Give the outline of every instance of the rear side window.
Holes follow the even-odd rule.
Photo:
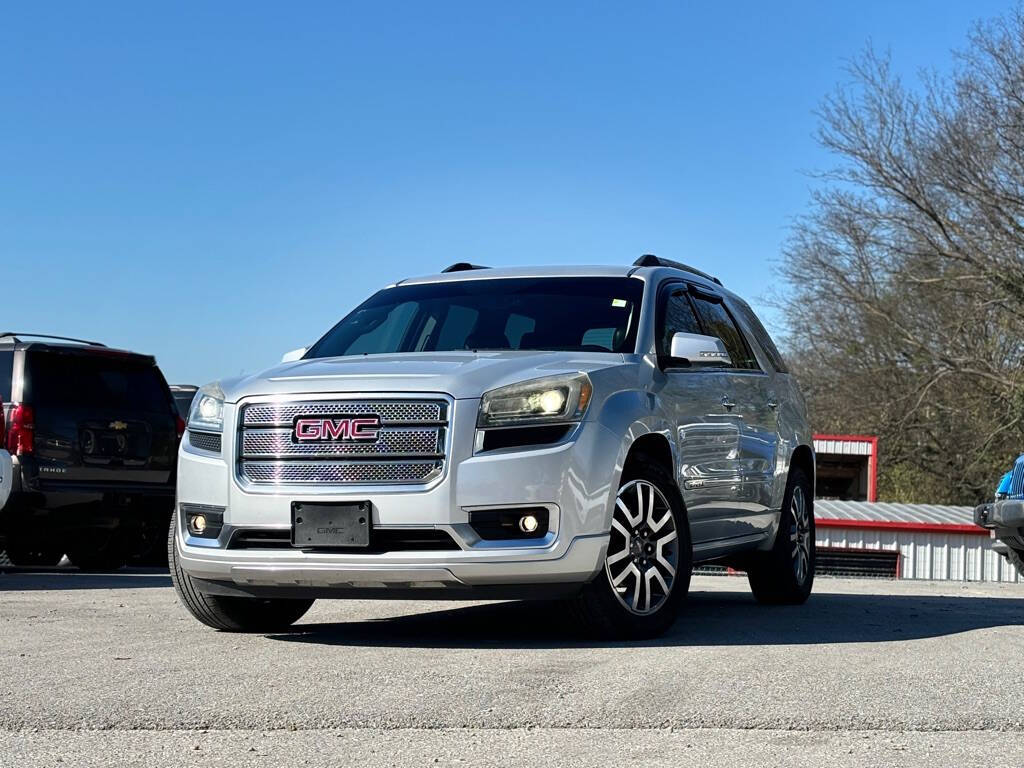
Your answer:
[[[26,361],[26,400],[36,407],[54,406],[61,407],[114,408],[140,412],[167,413],[171,407],[165,382],[155,366],[129,360],[73,354],[31,354]]]
[[[717,336],[724,344],[733,362],[733,366],[738,369],[758,370],[759,366],[757,362],[736,325],[723,304],[719,301],[697,295],[693,297],[696,310],[708,335]]]
[[[779,351],[770,336],[753,311],[747,304],[738,301],[734,303],[736,312],[746,324],[756,342],[764,351],[774,369],[781,373],[788,373],[788,369]]]
[[[5,351],[0,353],[0,399],[5,403],[11,402],[12,396],[13,364],[14,351]]]

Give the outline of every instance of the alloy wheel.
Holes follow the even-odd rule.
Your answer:
[[[803,585],[808,578],[811,561],[811,527],[809,506],[802,488],[798,484],[793,490],[791,505],[791,524],[790,535],[794,574],[798,584]]]
[[[635,480],[621,486],[617,495],[605,568],[607,577],[616,597],[627,610],[638,615],[650,615],[659,610],[670,596],[675,580],[679,559],[678,532],[669,502],[655,485],[645,480]]]

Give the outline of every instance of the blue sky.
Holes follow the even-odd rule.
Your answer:
[[[429,273],[460,259],[492,265],[555,263],[628,263],[645,251],[687,261],[721,276],[727,286],[754,300],[768,293],[787,228],[807,207],[812,182],[805,173],[831,163],[814,142],[815,107],[845,75],[844,63],[871,41],[911,78],[924,66],[945,72],[974,20],[1005,13],[1009,3],[972,2],[710,3],[341,3],[7,4],[0,29],[0,262],[5,266],[0,325],[13,329],[83,336],[155,354],[171,383],[198,383],[271,365],[288,349],[309,343],[373,290],[404,276]]]

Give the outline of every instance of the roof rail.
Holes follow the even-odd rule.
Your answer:
[[[0,340],[10,339],[12,343],[16,343],[20,342],[22,337],[67,341],[91,346],[102,347],[107,347],[103,343],[75,338],[54,335],[30,333],[10,332],[0,332]]]
[[[652,254],[644,254],[634,262],[634,266],[643,267],[651,267],[658,266],[676,268],[699,276],[709,280],[721,286],[723,285],[720,279],[709,274],[703,271],[679,262],[662,258]]]
[[[457,262],[444,269],[441,273],[448,273],[466,271],[472,270],[489,269],[489,267],[485,266],[471,264],[467,262]]]

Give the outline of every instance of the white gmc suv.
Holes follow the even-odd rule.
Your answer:
[[[650,637],[670,627],[686,594],[693,563],[716,563],[745,570],[759,602],[802,603],[811,591],[815,566],[813,509],[814,455],[802,397],[770,338],[747,304],[699,270],[647,255],[630,267],[488,269],[457,263],[440,275],[399,281],[367,299],[308,349],[285,355],[286,363],[261,373],[204,386],[194,399],[179,457],[176,513],[168,542],[173,578],[180,599],[199,621],[225,631],[276,631],[300,619],[316,598],[566,599],[587,629],[605,636]]]

